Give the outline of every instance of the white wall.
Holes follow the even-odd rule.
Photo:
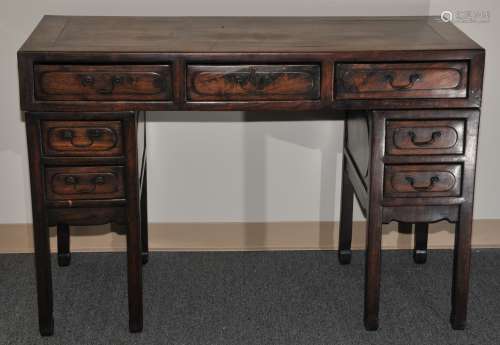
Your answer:
[[[342,122],[299,122],[259,123],[229,122],[228,117],[243,117],[242,113],[217,113],[218,121],[203,122],[197,121],[209,115],[205,113],[150,113],[149,139],[150,190],[149,190],[151,222],[264,221],[309,221],[338,219],[339,180]],[[0,6],[0,223],[25,223],[31,221],[25,133],[19,107],[16,52],[43,14],[92,15],[319,15],[438,15],[441,11],[474,10],[490,11],[491,19],[489,23],[457,24],[470,36],[487,49],[486,73],[481,132],[475,218],[500,218],[500,204],[497,200],[498,186],[497,177],[500,166],[497,141],[500,128],[500,117],[495,110],[500,108],[499,97],[494,96],[498,89],[500,52],[497,42],[500,29],[500,15],[496,0],[443,0],[439,1],[395,0],[374,1],[370,0],[282,0],[278,1],[262,0],[185,0],[181,1],[161,0],[70,1],[60,0],[1,0]],[[179,121],[187,116],[191,122]],[[165,119],[176,120],[168,123]]]

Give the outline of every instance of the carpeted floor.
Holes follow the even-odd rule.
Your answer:
[[[500,344],[500,250],[474,250],[468,328],[464,331],[453,331],[449,324],[452,255],[450,251],[431,251],[427,265],[414,265],[409,251],[384,251],[380,321],[380,329],[376,332],[366,332],[362,325],[364,253],[354,253],[352,265],[339,266],[335,252],[257,252],[205,253],[153,253],[148,264],[144,268],[144,332],[139,334],[128,334],[125,254],[73,254],[71,267],[59,268],[53,260],[55,316],[55,336],[41,339],[37,327],[33,255],[0,255],[0,344],[23,344],[98,345],[102,344],[235,345],[256,344],[260,345],[397,344],[439,344]]]

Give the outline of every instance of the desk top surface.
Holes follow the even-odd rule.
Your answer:
[[[361,51],[483,49],[452,24],[443,22],[439,17],[101,17],[79,16],[45,16],[20,50],[22,52],[78,52],[91,53],[96,52],[125,53],[130,52],[159,53],[304,53]]]

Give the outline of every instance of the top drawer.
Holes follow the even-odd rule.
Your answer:
[[[335,98],[340,99],[357,99],[420,98],[463,98],[467,97],[468,75],[468,66],[466,62],[435,62],[433,63],[397,63],[375,64],[353,64],[341,63],[336,65]]]
[[[261,65],[219,66],[189,65],[187,72],[187,99],[193,101],[280,101],[317,100],[320,96],[320,67],[316,65]]]
[[[35,77],[35,99],[42,100],[63,101],[67,100],[80,101],[118,101],[123,100],[134,101],[171,100],[171,74],[170,67],[165,65],[117,65],[113,66],[101,65],[35,65],[34,69]]]

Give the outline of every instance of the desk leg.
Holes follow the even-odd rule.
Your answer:
[[[40,138],[38,128],[38,121],[32,120],[31,114],[27,113],[26,118],[30,174],[32,205],[35,260],[37,291],[37,295],[39,322],[39,331],[42,336],[48,336],[52,335],[54,330],[53,309],[53,300],[49,232],[48,221],[44,206],[43,187],[43,174],[40,156]]]
[[[381,249],[382,227],[382,208],[378,205],[374,205],[370,210],[368,217],[367,224],[366,253],[365,276],[365,303],[364,322],[366,330],[378,330],[379,299],[380,293],[381,266]]]
[[[365,300],[364,325],[367,330],[378,330],[378,324],[381,270],[381,250],[382,228],[382,217],[383,209],[382,205],[384,177],[384,165],[382,160],[382,156],[384,151],[384,130],[385,122],[384,117],[374,111],[370,122],[372,135],[370,139],[370,168],[367,216],[366,253],[365,276]]]
[[[408,234],[412,232],[412,230],[413,224],[411,223],[402,222],[398,222],[398,231],[399,233]]]
[[[139,196],[138,164],[137,141],[137,127],[136,116],[132,114],[130,121],[125,121],[126,144],[127,146],[127,178],[126,182],[127,190],[127,219],[128,223],[127,234],[127,256],[128,278],[129,324],[129,328],[130,332],[138,332],[142,331],[143,325],[143,304],[142,281],[142,251]]]
[[[142,263],[145,264],[148,262],[149,256],[148,233],[148,221],[147,198],[147,168],[145,165],[143,175],[143,180],[141,194],[141,230],[142,252]]]
[[[428,223],[415,223],[414,243],[414,247],[413,258],[415,263],[419,264],[423,264],[426,262],[427,258],[428,231]]]
[[[71,260],[70,245],[70,230],[69,225],[65,224],[57,224],[57,232],[58,254],[58,265],[62,267],[69,266]]]
[[[35,250],[35,263],[36,269],[37,291],[39,322],[39,328],[41,336],[48,336],[52,335],[54,330],[53,309],[53,299],[50,254],[49,229],[44,212],[34,212],[33,217],[34,242]]]
[[[349,264],[351,260],[352,225],[353,213],[353,202],[354,190],[347,173],[345,165],[345,154],[343,159],[344,159],[342,174],[341,203],[341,209],[339,229],[339,240],[338,259],[341,264]]]
[[[455,242],[452,295],[452,306],[451,319],[452,329],[461,330],[466,327],[467,310],[471,256],[471,238],[472,232],[473,210],[475,176],[478,134],[479,124],[479,111],[470,111],[465,136],[467,142],[464,156],[466,160],[463,165],[462,190],[462,195],[465,201],[460,207],[458,221],[455,228]]]
[[[451,320],[452,328],[456,330],[462,330],[466,328],[467,309],[469,286],[470,267],[471,257],[471,244],[472,222],[472,205],[461,206],[459,221],[456,225],[455,230],[454,270],[453,275],[452,300],[452,305]]]

